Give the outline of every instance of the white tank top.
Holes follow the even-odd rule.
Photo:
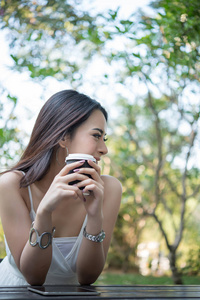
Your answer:
[[[75,237],[63,237],[53,238],[53,240],[55,244],[58,248],[64,257],[65,258],[67,258],[74,246],[76,242],[78,237],[77,236]],[[33,201],[32,194],[30,186],[28,186],[28,190],[31,207],[30,214],[31,220],[35,220],[36,213],[35,213],[33,205]],[[76,267],[75,265],[71,265],[72,269],[75,273]],[[78,254],[77,252],[76,259],[77,259]]]
[[[83,236],[83,229],[87,222],[87,216],[86,216],[79,234],[77,237],[53,238],[52,245],[52,259],[50,267],[44,284],[47,285],[52,285],[50,284],[59,285],[78,284],[77,274],[76,273],[76,263],[79,251]],[[7,255],[0,264],[0,286],[11,286],[28,285],[28,284],[22,274],[17,267],[14,260],[7,243],[5,238],[6,251]],[[30,186],[28,186],[28,189],[31,207],[30,216],[32,223],[35,219],[35,211],[34,211],[32,195]]]
[[[61,237],[57,238],[53,238],[55,243],[65,258],[66,258],[68,254],[69,254],[73,247],[77,239],[77,237]],[[33,206],[33,200],[30,186],[28,186],[28,190],[31,207],[30,214],[31,219],[34,220],[36,215]]]

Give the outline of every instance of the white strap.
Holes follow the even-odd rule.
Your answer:
[[[31,207],[31,211],[35,212],[34,211],[33,202],[31,190],[30,186],[28,186],[28,190],[29,196]],[[25,172],[21,171],[24,176],[25,174]]]
[[[31,207],[31,211],[34,211],[33,204],[33,202],[31,190],[30,186],[28,186],[28,190],[30,201]]]

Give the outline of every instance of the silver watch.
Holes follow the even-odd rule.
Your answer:
[[[97,235],[92,235],[87,233],[86,231],[86,227],[84,227],[83,234],[84,237],[91,241],[99,243],[98,242],[102,243],[105,238],[105,232],[103,230]]]

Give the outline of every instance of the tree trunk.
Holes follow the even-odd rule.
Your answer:
[[[175,250],[171,250],[169,255],[170,267],[170,268],[172,272],[172,277],[174,284],[183,284],[182,277],[181,279],[181,274],[178,270],[176,266],[176,254]]]

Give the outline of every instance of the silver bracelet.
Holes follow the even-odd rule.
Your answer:
[[[52,244],[52,239],[54,235],[55,231],[55,227],[53,227],[52,232],[53,233],[47,232],[45,232],[40,235],[39,236],[39,232],[33,227],[34,223],[33,221],[30,231],[29,238],[29,244],[34,247],[38,244],[38,245],[41,249],[45,249],[50,245]],[[43,246],[42,241],[45,235],[48,237],[48,240],[46,244],[44,245]],[[33,243],[32,240],[32,236],[34,232],[36,236],[36,239]]]
[[[85,225],[83,232],[83,236],[89,240],[95,242],[103,242],[103,241],[105,238],[105,233],[102,229],[101,232],[97,235],[92,235],[87,233],[86,231],[86,227]]]

